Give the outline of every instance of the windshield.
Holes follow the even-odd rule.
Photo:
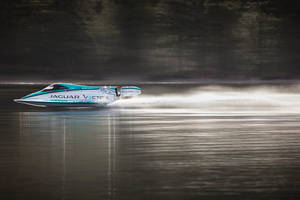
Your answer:
[[[50,85],[43,89],[42,91],[46,92],[44,91],[50,91],[59,90],[68,89],[68,88],[62,85],[56,84],[52,85]]]

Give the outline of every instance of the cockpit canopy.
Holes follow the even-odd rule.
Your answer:
[[[40,91],[46,92],[51,91],[62,90],[67,89],[69,88],[60,84],[52,84],[48,86],[42,90]]]

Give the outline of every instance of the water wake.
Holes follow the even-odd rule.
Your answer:
[[[184,91],[186,92],[157,95],[145,94],[139,97],[131,99],[124,99],[116,102],[113,106],[122,107],[147,108],[176,108],[200,110],[204,112],[245,112],[243,111],[252,112],[288,112],[295,113],[300,112],[300,94],[299,87],[278,88],[274,87],[259,87],[243,88],[221,87],[199,87]]]

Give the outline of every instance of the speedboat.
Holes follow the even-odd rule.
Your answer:
[[[89,86],[79,85],[64,83],[54,83],[41,90],[27,95],[19,99],[14,99],[15,102],[25,104],[42,107],[48,107],[52,106],[56,107],[60,106],[67,107],[98,107],[105,106],[114,102],[122,98],[130,98],[141,94],[141,88],[134,86]]]

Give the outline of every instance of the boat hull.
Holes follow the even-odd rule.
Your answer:
[[[41,107],[102,107],[112,103],[121,98],[126,98],[136,96],[140,94],[141,92],[140,88],[133,86],[125,86],[121,87],[113,86],[86,86],[70,84],[62,83],[55,83],[47,87],[42,90],[29,94],[19,99],[13,100],[18,103]]]
[[[14,101],[18,103],[35,106],[40,107],[103,107],[107,105],[109,103],[105,102],[54,102],[36,101],[31,101],[20,99],[15,99]]]

